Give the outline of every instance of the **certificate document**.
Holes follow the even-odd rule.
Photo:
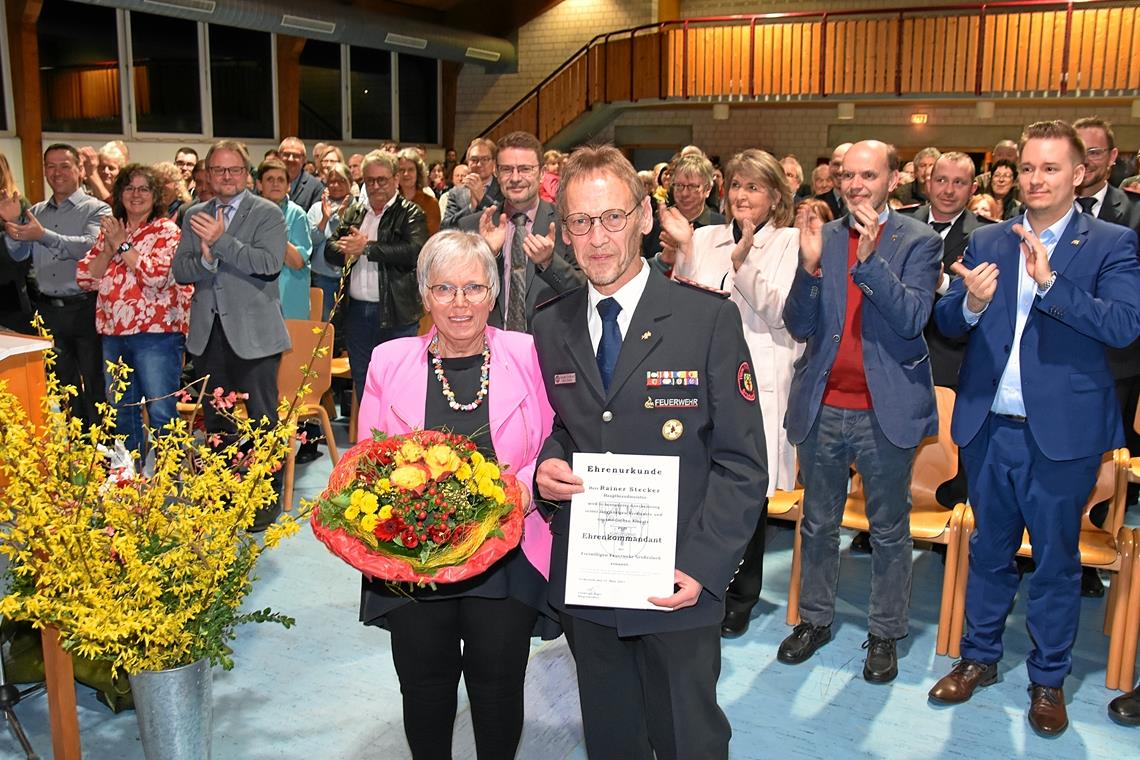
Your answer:
[[[663,610],[647,601],[649,597],[667,597],[674,593],[679,475],[679,458],[675,456],[652,456],[574,453],[572,470],[583,480],[585,491],[574,495],[571,501],[565,603],[578,605]]]

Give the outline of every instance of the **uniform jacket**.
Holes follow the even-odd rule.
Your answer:
[[[932,315],[924,332],[929,348],[934,385],[954,388],[957,384],[958,371],[964,354],[965,339],[948,339],[939,332]],[[944,273],[955,279],[950,267],[965,255],[969,235],[975,230],[993,222],[983,219],[967,209],[963,212],[949,229],[943,243],[942,267]],[[913,211],[913,218],[923,224],[928,223],[930,206],[924,204]],[[935,294],[935,303],[942,296]]]
[[[379,265],[380,328],[391,328],[418,322],[423,313],[416,277],[416,267],[419,253],[428,237],[425,215],[418,205],[402,197],[397,197],[393,205],[385,210],[379,221],[375,239],[366,243],[362,256]],[[337,230],[329,240],[325,248],[326,261],[338,267],[343,266],[345,259],[336,242],[353,228],[359,228],[369,209],[366,195],[361,197],[344,212]]]
[[[704,585],[696,606],[675,611],[636,610],[565,605],[565,578],[570,510],[569,502],[554,507],[551,528],[554,535],[549,592],[552,606],[573,616],[618,629],[618,635],[636,635],[717,625],[723,617],[723,596],[759,519],[760,498],[767,488],[764,433],[738,310],[722,297],[670,281],[653,269],[626,334],[608,393],[603,388],[587,326],[588,288],[577,289],[539,309],[534,318],[534,336],[547,393],[557,417],[538,461],[558,457],[572,464],[574,452],[605,452],[679,456],[680,465],[676,567]],[[698,385],[649,387],[648,371],[697,370]],[[696,400],[696,407],[654,408],[653,399],[683,397]],[[673,442],[664,438],[663,425],[670,419],[683,423],[683,434]]]
[[[553,413],[546,396],[532,338],[523,333],[501,331],[489,326],[486,333],[491,355],[488,398],[491,438],[497,458],[528,492],[532,489],[537,457],[543,442],[550,433]],[[437,332],[434,328],[423,336],[396,339],[380,344],[373,352],[358,415],[358,441],[370,438],[374,429],[393,435],[404,434],[423,427],[429,374],[428,346]],[[549,573],[551,538],[549,527],[538,510],[532,510],[525,519],[522,547],[527,559],[546,577]]]
[[[529,328],[536,306],[554,297],[584,284],[585,278],[578,269],[572,249],[563,239],[561,232],[561,224],[554,206],[541,200],[536,210],[532,230],[532,234],[547,235],[551,223],[555,224],[555,251],[550,265],[541,271],[528,258],[526,268],[526,281],[527,285],[526,306],[527,323]],[[489,323],[497,327],[504,326],[508,305],[503,297],[503,288],[490,316]],[[459,229],[471,232],[478,232],[482,210],[464,215],[458,222]],[[498,271],[501,279],[505,276],[501,251],[496,253]],[[503,213],[503,203],[498,203],[495,215]],[[512,234],[513,228],[508,219],[507,236]]]
[[[1123,443],[1120,410],[1104,346],[1124,347],[1140,336],[1140,264],[1137,260],[1137,235],[1132,231],[1076,212],[1055,248],[1049,264],[1058,277],[1044,297],[1035,297],[1020,340],[1020,364],[1027,423],[1039,448],[1051,460],[1068,460],[1100,454]],[[1013,343],[1020,261],[1019,240],[1011,225],[1024,222],[1020,217],[975,231],[963,264],[972,269],[982,262],[994,262],[999,270],[997,291],[976,325],[970,329],[961,311],[966,294],[963,281],[956,279],[945,297],[936,305],[935,314],[940,331],[952,337],[971,333],[959,379],[952,429],[953,439],[963,447],[977,435],[989,413]]]
[[[862,339],[864,368],[876,418],[886,437],[898,448],[916,447],[925,437],[936,434],[937,419],[927,345],[922,332],[930,316],[942,253],[942,240],[930,227],[891,210],[877,249],[867,260],[848,267],[849,226],[847,217],[825,224],[822,231],[821,277],[816,278],[798,266],[784,310],[784,322],[791,335],[807,344],[806,351],[796,365],[785,424],[789,439],[797,445],[805,440],[816,420],[831,369],[837,356],[844,325],[848,277],[862,290]]]
[[[179,284],[195,285],[191,307],[187,351],[195,355],[202,354],[209,339],[215,314],[219,317],[229,345],[237,356],[244,359],[256,359],[281,353],[291,346],[283,319],[277,280],[283,265],[287,238],[283,211],[275,204],[248,191],[230,221],[229,227],[210,248],[217,265],[216,271],[211,271],[202,264],[200,239],[189,224],[193,215],[200,212],[216,217],[217,204],[215,199],[192,206],[185,215],[180,241],[173,260],[174,277]]]
[[[691,259],[678,254],[674,276],[727,292],[740,311],[745,338],[752,358],[759,403],[763,414],[767,459],[770,474],[767,495],[771,495],[775,489],[792,490],[795,486],[795,451],[782,428],[795,363],[805,348],[786,331],[783,320],[783,307],[798,265],[799,231],[793,227],[776,229],[767,224],[755,234],[750,254],[737,272],[732,269],[731,254],[736,245],[733,233],[733,222],[704,227],[694,231]]]

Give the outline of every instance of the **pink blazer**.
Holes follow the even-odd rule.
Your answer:
[[[551,430],[554,413],[547,398],[532,337],[524,333],[502,331],[488,325],[486,332],[491,355],[489,406],[490,433],[498,461],[517,477],[520,485],[529,493],[532,486],[538,453]],[[358,415],[358,440],[370,438],[374,429],[392,435],[404,434],[423,427],[429,367],[427,348],[436,331],[434,327],[427,335],[398,339],[380,344],[373,352]],[[551,547],[550,528],[537,510],[532,509],[525,519],[522,546],[523,552],[532,565],[548,578]]]

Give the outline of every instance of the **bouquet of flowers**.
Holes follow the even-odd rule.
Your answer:
[[[315,534],[334,554],[371,577],[387,581],[426,584],[457,582],[481,573],[519,543],[523,526],[524,494],[513,476],[501,472],[499,466],[481,455],[472,441],[464,436],[419,429],[409,434],[389,437],[381,433],[350,448],[334,469],[327,488],[314,505],[310,522]]]

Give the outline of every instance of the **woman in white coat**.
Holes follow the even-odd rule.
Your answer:
[[[761,586],[767,499],[775,489],[788,490],[795,488],[795,451],[787,439],[783,426],[794,364],[804,348],[784,328],[782,311],[798,265],[799,231],[793,227],[793,196],[781,166],[773,156],[759,149],[748,149],[734,156],[725,169],[727,224],[692,229],[675,209],[661,209],[662,229],[676,245],[661,257],[666,265],[669,253],[674,253],[673,276],[727,292],[739,308],[752,359],[766,438],[769,475],[769,493],[756,496],[765,500],[763,513],[740,568],[726,597],[726,612],[721,635],[732,639],[747,630],[751,610],[758,600]]]

